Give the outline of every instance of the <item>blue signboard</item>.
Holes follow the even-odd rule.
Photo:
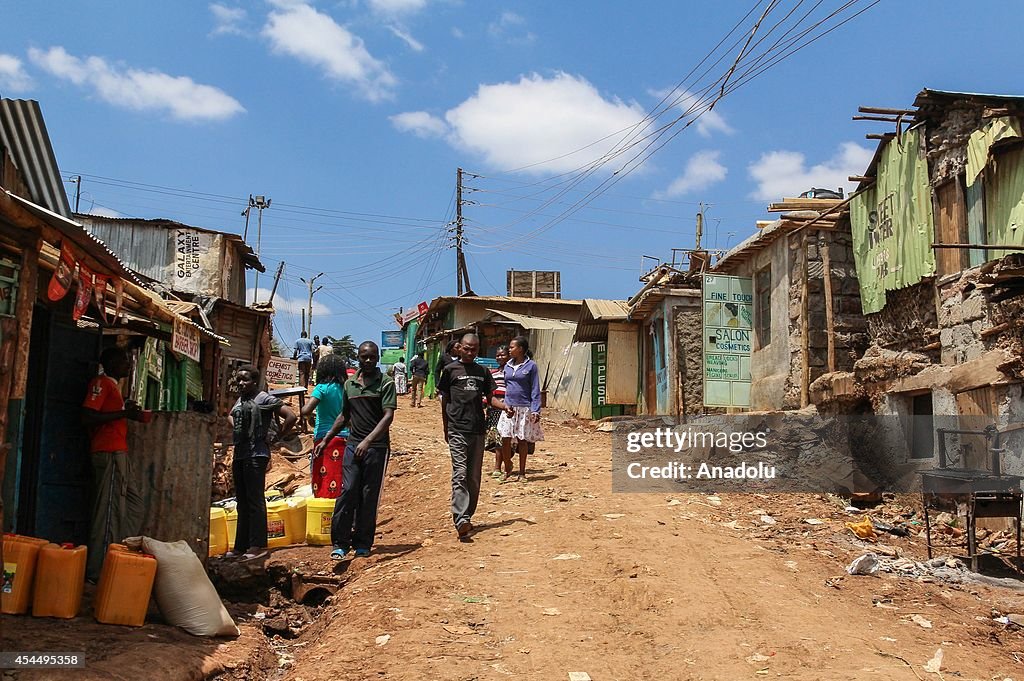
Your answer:
[[[401,348],[403,345],[403,335],[401,330],[386,330],[381,332],[381,348]]]

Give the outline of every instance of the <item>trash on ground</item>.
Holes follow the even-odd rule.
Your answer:
[[[880,563],[878,556],[873,553],[867,553],[853,560],[846,569],[850,575],[874,575],[879,571]]]

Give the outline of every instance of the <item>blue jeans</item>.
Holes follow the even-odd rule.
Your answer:
[[[389,454],[389,447],[371,447],[362,458],[355,458],[355,444],[347,444],[343,460],[343,491],[336,501],[331,526],[332,545],[336,548],[371,549],[374,540],[379,499]]]

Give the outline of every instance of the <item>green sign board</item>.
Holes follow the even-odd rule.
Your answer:
[[[405,350],[401,348],[397,348],[393,349],[385,349],[381,351],[381,356],[380,363],[384,365],[391,365],[396,363],[400,358],[405,356]]]
[[[604,407],[607,403],[607,343],[593,343],[592,346],[592,407]]]
[[[703,282],[704,405],[723,407],[749,407],[751,377],[750,364],[753,342],[753,298],[751,278],[716,275],[704,275]]]

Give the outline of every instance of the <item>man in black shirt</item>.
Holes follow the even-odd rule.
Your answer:
[[[490,371],[475,362],[479,348],[479,338],[474,334],[466,334],[461,340],[461,361],[450,363],[442,371],[438,387],[442,405],[442,415],[445,438],[449,445],[452,461],[452,495],[451,506],[453,519],[460,541],[468,541],[473,528],[471,520],[478,504],[486,431],[486,420],[483,407],[485,397],[494,408],[505,410],[504,402],[492,395],[496,386]]]
[[[422,353],[416,353],[410,363],[409,368],[411,375],[411,379],[412,407],[423,407],[423,393],[429,369],[429,363],[422,357]],[[417,406],[417,398],[419,402]]]

